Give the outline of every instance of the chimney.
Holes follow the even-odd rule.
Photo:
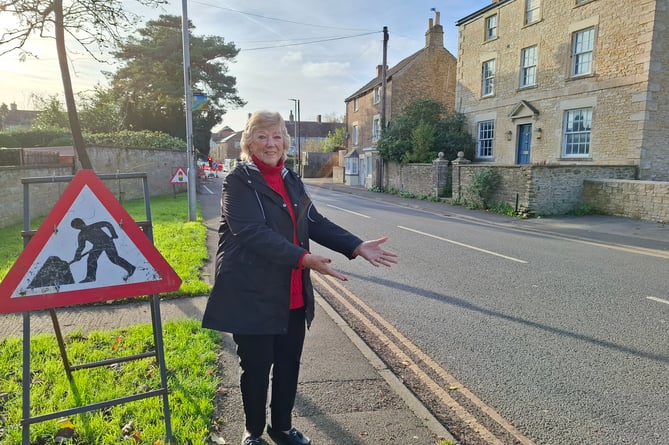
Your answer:
[[[17,104],[15,103],[11,103],[10,106],[10,111],[15,111],[13,112],[17,111]]]
[[[320,114],[319,113],[317,116],[317,121],[320,125],[322,118]]]
[[[290,123],[294,122],[294,117],[293,112],[294,111],[290,110],[289,117],[289,121]]]
[[[443,28],[440,23],[440,13],[433,8],[432,9],[435,13],[434,23],[432,18],[429,19],[428,25],[428,29],[425,35],[426,39],[426,47],[429,48],[434,47],[439,49],[444,48],[443,37],[444,33]]]
[[[382,77],[383,71],[383,66],[381,65],[377,65],[377,77],[380,78]]]

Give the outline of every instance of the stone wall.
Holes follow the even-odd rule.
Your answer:
[[[669,182],[651,181],[603,180],[587,179],[584,183],[583,202],[591,206],[599,213],[624,216],[669,224]]]
[[[507,203],[520,212],[538,215],[553,215],[566,214],[583,204],[583,184],[586,179],[625,179],[634,180],[636,173],[636,168],[632,166],[521,166],[490,166],[478,164],[468,164],[453,167],[453,198],[466,198],[467,190],[471,183],[472,176],[481,168],[493,168],[500,176],[500,184],[490,200],[500,203]]]
[[[392,190],[417,196],[437,197],[442,195],[442,189],[439,189],[439,184],[444,182],[439,177],[439,172],[443,175],[445,171],[443,167],[444,162],[435,161],[431,164],[422,163],[408,164],[402,164],[395,162],[391,162],[385,163],[385,169],[384,186],[386,191]]]
[[[305,162],[302,168],[302,176],[306,178],[323,178],[332,176],[333,172],[333,167],[339,163],[339,156],[338,152],[304,152],[304,158]]]
[[[88,147],[87,150],[95,172],[99,174],[134,173],[147,173],[149,193],[153,196],[174,194],[175,187],[169,182],[179,166],[187,168],[187,154],[182,151],[147,149],[123,149],[108,147]],[[71,166],[44,166],[0,167],[0,173],[3,179],[3,192],[0,196],[0,227],[23,222],[23,189],[22,178],[35,177],[66,176],[74,174]],[[69,183],[51,183],[45,184],[30,185],[30,218],[47,215]],[[119,201],[139,198],[143,197],[143,185],[141,179],[128,179],[124,180],[106,180],[105,184]],[[185,190],[184,185],[178,185],[180,192]]]
[[[639,178],[663,181],[669,180],[669,152],[667,123],[669,99],[668,39],[669,11],[666,0],[640,0],[633,2],[624,0],[590,1],[579,4],[573,0],[553,0],[541,2],[541,19],[531,24],[523,24],[525,1],[500,2],[498,6],[459,24],[458,81],[456,92],[457,110],[465,113],[471,134],[477,136],[477,125],[482,122],[494,125],[492,137],[492,153],[483,152],[479,160],[501,165],[518,164],[519,125],[532,125],[532,137],[522,142],[529,145],[530,163],[601,165],[611,166],[632,165],[639,167]],[[593,113],[589,148],[575,155],[565,150],[564,121],[566,111],[588,108]],[[591,28],[595,29],[592,73],[578,76],[571,75],[573,33]],[[536,83],[526,86],[520,86],[519,63],[523,49],[537,46]],[[483,98],[481,88],[482,62],[495,60],[494,93]],[[498,13],[498,36],[485,41],[485,18]]]

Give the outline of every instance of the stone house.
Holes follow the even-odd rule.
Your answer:
[[[408,104],[419,98],[430,98],[445,104],[448,109],[455,109],[455,88],[457,63],[455,57],[444,48],[443,39],[444,31],[440,21],[440,13],[435,11],[435,18],[428,21],[428,28],[425,34],[425,47],[402,60],[394,66],[386,69],[385,108],[385,119],[387,123],[395,116],[399,115]],[[364,185],[369,188],[374,185],[373,173],[377,167],[376,143],[380,137],[382,124],[383,66],[379,64],[376,77],[345,99],[346,109],[346,125],[348,136],[347,154],[345,160],[345,182],[350,185]]]
[[[37,111],[27,110],[19,110],[16,103],[11,103],[5,116],[0,116],[0,131],[14,130],[19,129],[25,129],[30,128],[37,115]]]
[[[669,181],[669,43],[669,8],[665,0],[498,0],[456,22],[459,35],[456,95],[458,111],[463,112],[477,143],[475,163],[487,162],[502,166],[522,165],[575,166],[636,166],[639,180]]]

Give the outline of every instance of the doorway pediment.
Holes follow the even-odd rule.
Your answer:
[[[513,120],[530,117],[536,120],[540,114],[538,110],[529,102],[522,99],[513,109],[509,114],[509,117]]]

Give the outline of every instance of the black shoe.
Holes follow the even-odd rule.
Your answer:
[[[265,441],[260,437],[256,437],[246,436],[248,437],[244,437],[241,443],[241,445],[268,445],[266,441]]]
[[[279,445],[311,445],[312,443],[310,439],[299,431],[294,428],[292,428],[286,433],[282,431],[277,431],[272,429],[271,426],[267,426],[267,431],[271,438]]]

